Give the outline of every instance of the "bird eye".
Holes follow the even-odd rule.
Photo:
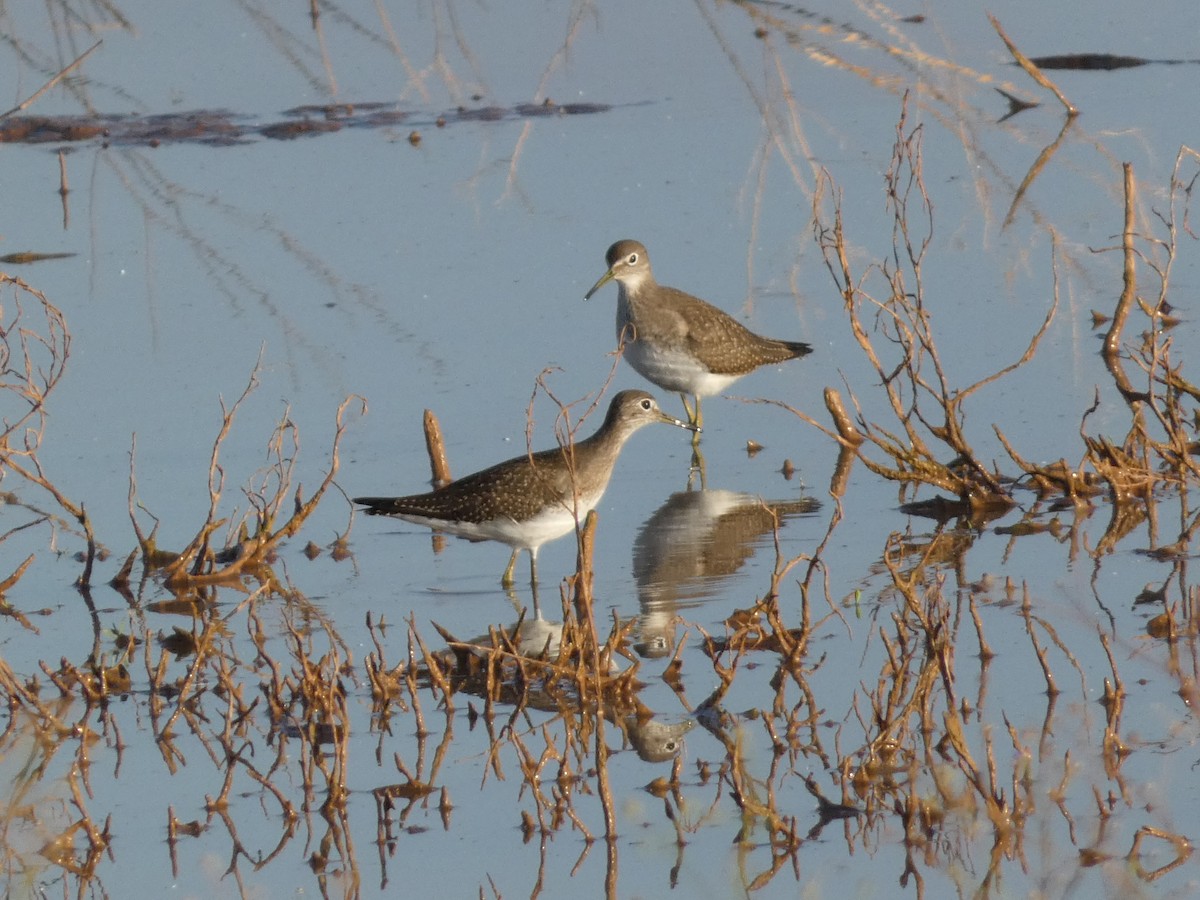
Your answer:
[[[630,254],[627,258],[627,265],[635,265],[638,260],[638,255],[636,252]]]
[[[650,411],[653,407],[653,401],[648,398],[644,398],[641,402],[641,406],[643,410]]]

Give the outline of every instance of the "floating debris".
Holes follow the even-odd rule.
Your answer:
[[[13,116],[0,121],[0,143],[73,143],[99,139],[106,145],[160,146],[164,144],[190,143],[228,146],[247,143],[257,138],[285,140],[336,133],[347,127],[368,128],[389,128],[421,114],[390,103],[367,102],[350,104],[306,105],[283,111],[283,120],[262,125],[227,110],[217,109],[154,115]],[[607,104],[595,103],[557,104],[547,99],[539,103],[522,103],[511,106],[457,107],[454,111],[432,115],[421,120],[441,128],[456,122],[492,122],[552,116],[588,115],[606,112],[614,108]],[[415,128],[408,137],[415,144],[421,134]]]

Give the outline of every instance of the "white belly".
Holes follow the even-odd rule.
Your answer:
[[[697,395],[702,397],[720,393],[741,376],[712,373],[688,354],[674,348],[654,346],[640,340],[625,343],[624,357],[637,372],[653,383],[666,390]]]
[[[624,341],[623,355],[636,372],[656,385],[666,390],[703,397],[722,392],[741,375],[715,374],[685,350],[681,335],[665,336],[653,343],[639,338],[628,298],[622,285],[618,298],[616,322],[616,333],[619,344]]]
[[[576,518],[569,504],[549,507],[530,519],[518,522],[510,518],[494,519],[479,523],[463,522],[448,522],[444,520],[412,515],[403,515],[398,518],[472,540],[491,540],[501,542],[515,549],[533,550],[545,543],[567,534],[575,528]],[[598,501],[598,498],[580,498],[578,516],[581,522]]]

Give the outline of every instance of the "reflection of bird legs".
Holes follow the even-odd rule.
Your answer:
[[[512,587],[505,587],[505,594],[506,597],[519,617],[525,616],[528,610]],[[534,620],[542,620],[542,615],[540,609],[539,596],[537,588],[535,584],[532,589],[533,613]]]
[[[693,446],[687,485],[688,491],[693,489],[696,476],[699,475],[699,490],[707,490],[706,477],[706,462],[702,452],[697,444]]]
[[[517,615],[520,616],[524,608],[516,592],[511,585],[504,587],[504,592],[506,597],[513,607]]]
[[[537,619],[541,619],[540,605],[539,601],[538,586],[536,578],[531,585],[531,590],[534,614]]]

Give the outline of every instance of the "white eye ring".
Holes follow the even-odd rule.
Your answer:
[[[632,253],[628,256],[626,261],[628,265],[635,265],[638,260],[638,254],[636,253]]]
[[[653,403],[649,398],[644,398],[641,402],[641,406],[643,410],[650,411],[653,407]]]

